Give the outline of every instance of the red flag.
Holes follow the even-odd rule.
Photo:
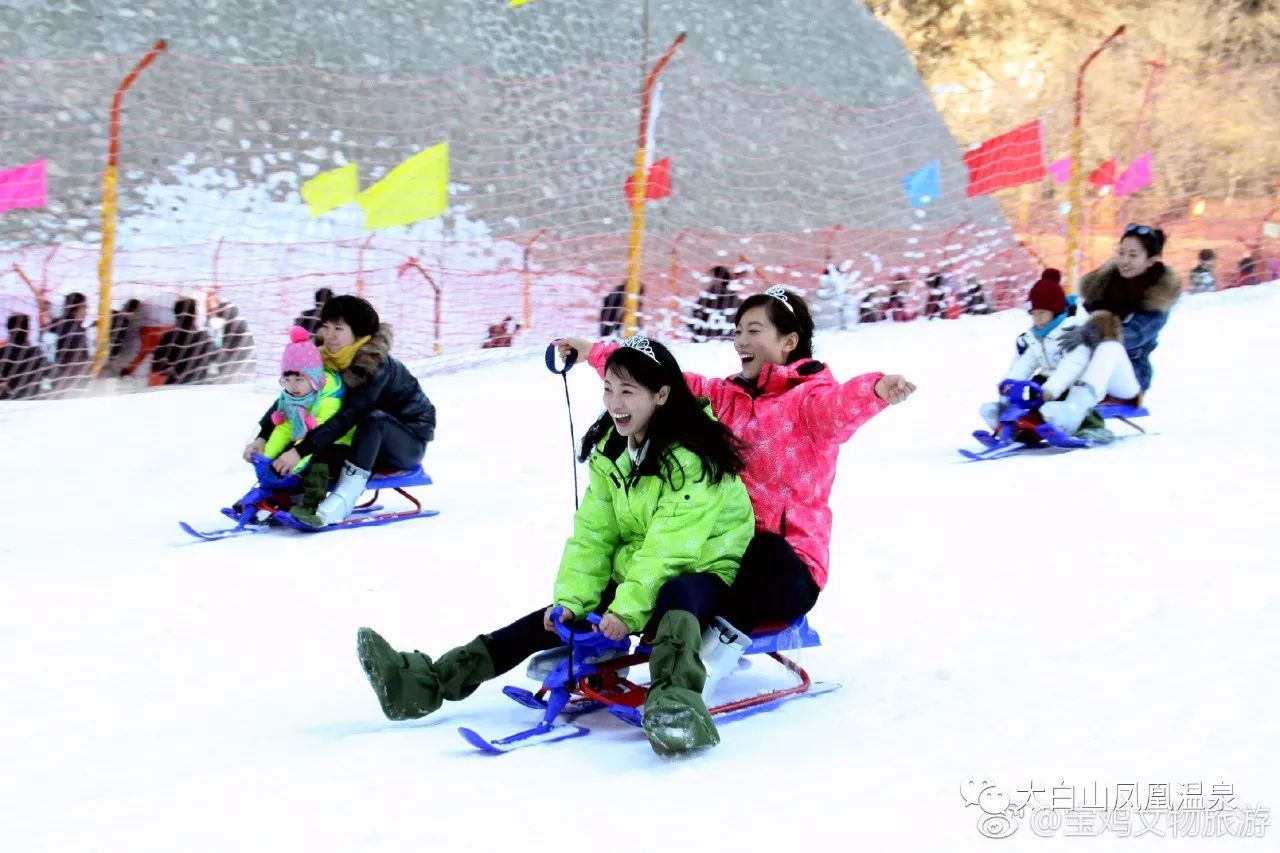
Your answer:
[[[1036,120],[983,142],[976,148],[964,154],[963,158],[970,175],[967,193],[969,197],[983,195],[999,190],[1041,180],[1047,172],[1044,163],[1040,121]]]
[[[1089,179],[1092,185],[1101,192],[1105,187],[1109,187],[1115,183],[1116,177],[1117,161],[1113,158],[1106,161],[1090,174]]]
[[[646,184],[646,199],[651,200],[657,200],[671,195],[672,187],[670,157],[655,162],[650,167]],[[625,197],[629,202],[632,197],[634,182],[634,175],[629,175],[624,182]]]

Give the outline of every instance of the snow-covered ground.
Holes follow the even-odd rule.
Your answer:
[[[545,603],[573,511],[564,391],[536,357],[426,379],[441,424],[426,465],[439,484],[423,492],[438,518],[317,536],[276,533],[207,544],[186,539],[175,521],[222,527],[217,509],[249,485],[239,451],[273,392],[268,388],[208,388],[0,408],[0,692],[0,851],[92,851],[640,849],[1029,850],[1054,847],[1022,819],[1011,841],[990,841],[977,831],[980,807],[966,806],[961,782],[986,779],[1016,799],[1033,782],[1041,800],[1113,796],[1126,784],[1168,783],[1175,803],[1187,784],[1230,785],[1235,805],[1280,806],[1280,574],[1276,568],[1278,372],[1272,347],[1280,284],[1184,299],[1156,351],[1149,436],[1090,451],[968,465],[957,454],[1005,365],[1026,314],[869,328],[821,337],[819,353],[841,378],[879,368],[917,380],[918,395],[872,420],[843,451],[836,491],[831,581],[811,619],[825,643],[801,656],[816,678],[843,683],[843,690],[723,726],[721,746],[695,759],[659,760],[638,731],[596,714],[591,736],[494,758],[471,751],[454,731],[464,724],[496,737],[526,726],[535,715],[500,696],[502,683],[526,683],[517,671],[421,722],[386,722],[355,660],[355,628],[370,624],[398,645],[438,653]],[[1116,830],[1077,845],[1092,851],[1159,845],[1191,850],[1274,849],[1280,828],[1260,840],[1119,841]],[[686,368],[726,375],[736,362],[729,343],[676,348]],[[599,411],[599,380],[579,368],[569,376],[578,431]]]

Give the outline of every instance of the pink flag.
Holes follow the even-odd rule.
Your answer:
[[[47,189],[46,180],[46,160],[42,158],[21,166],[0,170],[0,213],[17,208],[42,208],[46,206]]]
[[[1070,156],[1053,162],[1048,165],[1047,169],[1053,178],[1054,182],[1060,184],[1066,183],[1070,180],[1071,160]]]
[[[1138,191],[1152,182],[1152,163],[1153,157],[1152,152],[1147,152],[1135,160],[1120,174],[1115,183],[1115,196],[1123,196]]]

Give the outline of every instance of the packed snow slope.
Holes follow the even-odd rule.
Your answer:
[[[484,850],[531,844],[557,849],[992,850],[959,792],[964,779],[990,779],[1006,790],[1192,782],[1232,784],[1236,803],[1280,804],[1280,594],[1275,517],[1280,413],[1274,343],[1280,284],[1183,299],[1156,350],[1149,435],[1091,450],[966,464],[958,455],[1008,360],[1026,314],[872,327],[821,337],[818,352],[841,379],[872,369],[904,373],[920,386],[914,398],[877,416],[843,449],[835,492],[831,580],[811,618],[825,642],[801,655],[812,674],[844,689],[723,726],[721,746],[694,759],[659,760],[638,731],[598,714],[590,736],[494,758],[473,752],[454,731],[464,725],[497,737],[527,726],[535,715],[500,695],[503,683],[527,683],[519,670],[421,722],[385,721],[355,658],[355,629],[369,624],[400,646],[437,654],[546,603],[574,506],[562,384],[534,357],[424,379],[440,421],[425,464],[438,484],[420,491],[439,517],[384,527],[307,536],[284,531],[207,544],[187,539],[175,522],[224,526],[217,511],[251,484],[239,453],[275,390],[217,387],[0,408],[0,580],[0,849],[5,851]],[[730,344],[677,346],[685,368],[723,376],[737,366]],[[600,410],[600,380],[581,367],[568,376],[578,434]],[[770,672],[760,660],[720,689],[755,688]],[[1256,849],[1238,838],[1186,843],[1188,849]],[[1085,844],[1091,851],[1141,846],[1106,835]],[[1021,826],[1011,843],[1019,850],[1049,845]]]

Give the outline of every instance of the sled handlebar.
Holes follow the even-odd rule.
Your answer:
[[[272,460],[259,453],[254,453],[251,458],[252,464],[260,484],[269,488],[291,488],[299,484],[300,480],[297,474],[282,476],[276,474],[272,467]]]
[[[1028,380],[1009,380],[1001,383],[1000,389],[1002,396],[1006,402],[1025,408],[1038,408],[1044,401],[1043,389],[1039,383]]]
[[[559,637],[566,643],[584,644],[609,643],[613,642],[600,633],[589,629],[585,630],[576,630],[572,627],[573,623],[567,624],[561,621],[561,617],[565,611],[564,607],[558,605],[553,608],[551,615],[553,624]],[[599,614],[589,612],[582,621],[594,626],[598,626],[602,620]]]
[[[587,630],[574,630],[572,624],[567,625],[560,621],[565,609],[558,605],[552,608],[552,624],[556,626],[556,634],[566,643],[576,647],[589,654],[594,653],[597,649],[620,648],[624,651],[631,646],[631,638],[624,638],[620,640],[611,640],[599,631]],[[584,621],[591,625],[600,625],[600,613],[589,613],[579,623]]]

